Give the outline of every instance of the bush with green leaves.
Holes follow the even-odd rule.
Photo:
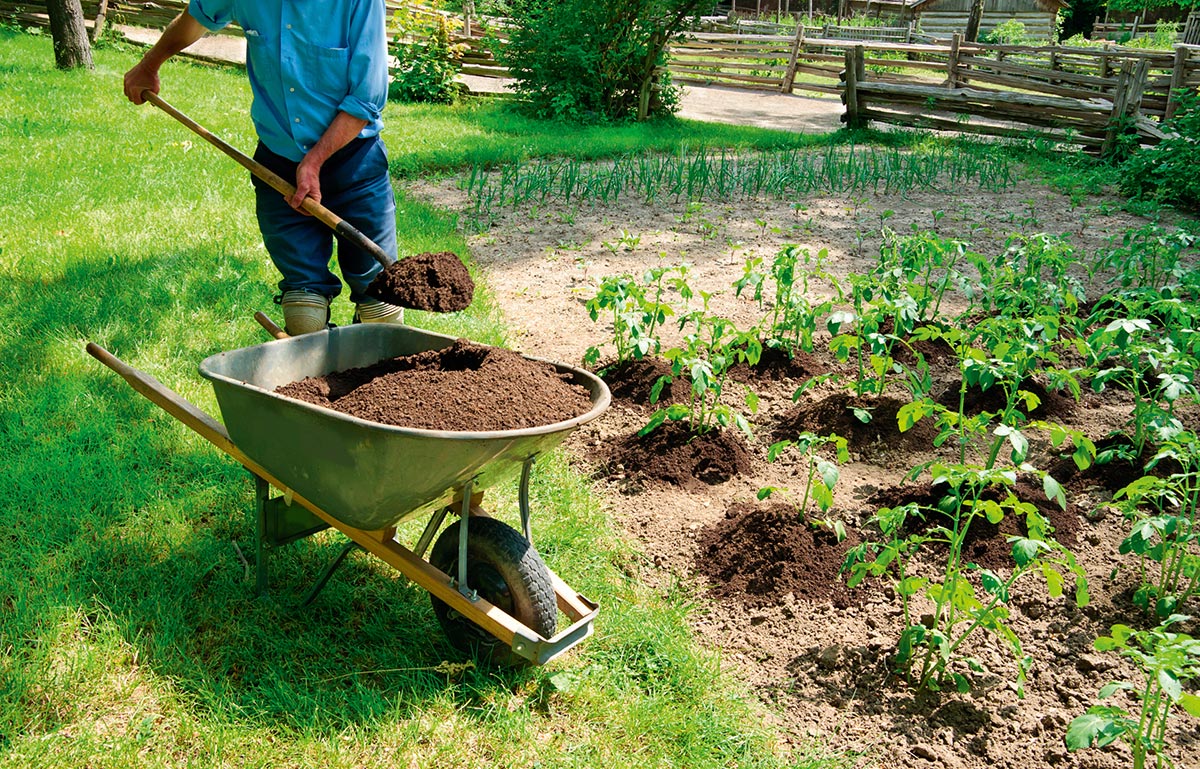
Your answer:
[[[426,24],[419,21],[403,5],[394,17],[401,31],[393,47],[396,55],[395,78],[390,84],[388,94],[390,99],[407,102],[452,103],[457,93],[455,79],[465,47],[451,43],[449,28],[445,17],[437,16],[435,21]]]
[[[1200,162],[1200,94],[1181,89],[1176,92],[1181,107],[1170,120],[1166,121],[1162,129],[1169,134],[1156,147],[1135,152],[1123,163],[1120,187],[1122,192],[1133,197],[1193,208],[1200,204],[1200,174],[1195,173]]]
[[[1168,722],[1173,714],[1181,710],[1194,717],[1200,717],[1200,697],[1183,689],[1184,683],[1200,677],[1200,639],[1168,629],[1173,625],[1189,621],[1191,617],[1176,614],[1169,617],[1155,629],[1135,630],[1125,625],[1113,625],[1110,636],[1101,636],[1094,644],[1098,651],[1114,651],[1133,662],[1144,675],[1140,685],[1127,681],[1110,682],[1099,691],[1099,699],[1104,700],[1124,691],[1138,703],[1138,711],[1131,711],[1119,705],[1095,705],[1069,723],[1064,742],[1070,750],[1107,746],[1120,740],[1128,743],[1132,752],[1134,769],[1143,769],[1148,766],[1164,769],[1173,765],[1166,755]]]
[[[712,7],[714,0],[525,0],[512,3],[507,41],[494,40],[495,55],[517,80],[515,90],[526,99],[535,116],[576,122],[619,121],[669,113],[677,103],[677,94],[664,72],[667,42],[684,29],[687,23]]]
[[[979,42],[983,43],[1007,45],[1029,45],[1036,42],[1028,33],[1024,24],[1015,18],[1010,18],[999,24],[991,30],[979,36]]]

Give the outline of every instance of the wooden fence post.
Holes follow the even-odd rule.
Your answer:
[[[1163,121],[1170,120],[1174,115],[1178,108],[1177,91],[1185,86],[1187,60],[1189,56],[1189,49],[1184,45],[1175,45],[1173,69]]]
[[[860,68],[862,64],[863,49],[860,45],[845,51],[845,68],[841,74],[845,85],[843,95],[846,111],[843,120],[848,128],[860,128],[865,126],[866,122],[860,115],[860,104],[857,86],[860,79]]]
[[[94,45],[99,39],[102,33],[106,21],[108,0],[101,0],[98,7],[97,14],[95,18],[91,35],[90,42]]]
[[[803,24],[798,24],[796,34],[793,41],[790,53],[789,61],[783,83],[781,86],[781,92],[787,94],[793,93],[799,54],[803,44],[804,34],[804,28]]]
[[[1116,148],[1118,139],[1127,130],[1130,117],[1135,121],[1140,114],[1141,101],[1146,83],[1149,64],[1148,60],[1142,59],[1136,65],[1130,60],[1125,60],[1122,64],[1114,94],[1112,111],[1110,115],[1109,123],[1101,149],[1102,156],[1111,154]]]
[[[954,32],[951,40],[949,56],[947,67],[947,88],[954,89],[959,87],[959,77],[958,73],[959,63],[959,49],[961,44],[962,36],[960,32]]]

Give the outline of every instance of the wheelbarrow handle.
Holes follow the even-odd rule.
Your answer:
[[[143,89],[142,97],[177,120],[244,167],[257,177],[289,199],[294,196],[296,189],[294,185],[215,135],[149,89]],[[307,196],[300,207],[327,225],[337,233],[368,253],[385,268],[397,261],[360,231],[312,198]]]
[[[97,344],[88,341],[86,352],[121,376],[131,387],[222,450],[237,458],[243,456],[230,439],[224,426],[203,411],[169,388],[163,385],[153,376],[127,364]]]

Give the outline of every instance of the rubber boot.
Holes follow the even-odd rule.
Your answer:
[[[381,323],[404,324],[403,308],[370,298],[363,301],[356,304],[356,310],[354,318],[355,322],[366,323]]]
[[[306,290],[291,290],[283,293],[281,301],[286,330],[289,335],[295,336],[327,329],[330,314],[328,297]]]

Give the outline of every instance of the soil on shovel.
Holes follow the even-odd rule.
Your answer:
[[[474,284],[466,268],[457,256],[450,252],[418,254],[401,259],[381,272],[368,288],[368,294],[382,301],[402,307],[426,311],[444,313],[461,311],[469,306],[473,300]]]
[[[389,359],[367,367],[355,368],[278,387],[277,393],[377,423],[421,429],[452,431],[485,431],[521,429],[553,424],[583,415],[592,408],[588,389],[570,382],[570,375],[558,372],[551,364],[527,359],[514,352],[459,339],[448,348]]]

